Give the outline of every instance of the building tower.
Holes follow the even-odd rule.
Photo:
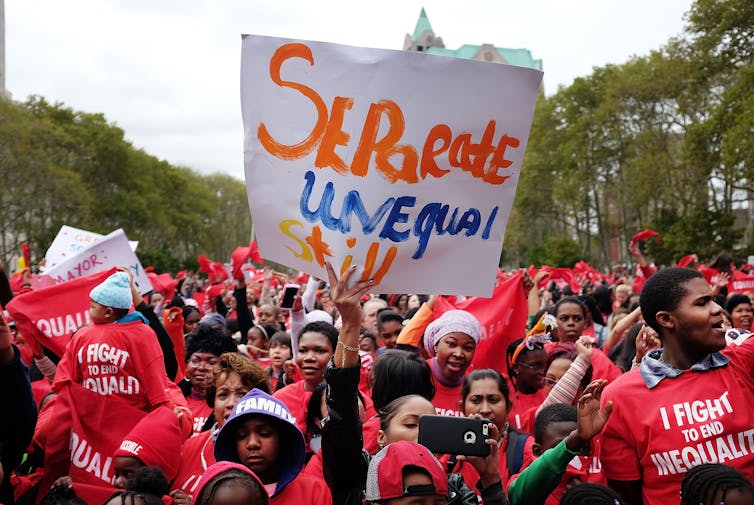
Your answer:
[[[542,71],[542,60],[533,58],[530,50],[524,48],[516,49],[497,47],[488,43],[479,45],[465,44],[457,49],[446,49],[441,37],[435,35],[424,8],[422,8],[413,34],[406,34],[403,49],[407,51],[424,52],[429,54],[449,56],[460,58],[499,63],[508,64],[530,68]]]

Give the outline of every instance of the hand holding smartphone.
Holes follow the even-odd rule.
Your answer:
[[[490,438],[489,427],[490,421],[485,419],[431,415],[424,415],[419,418],[419,435],[418,442],[434,453],[486,457],[490,452],[490,447],[485,441]]]
[[[298,293],[300,289],[300,284],[285,284],[283,291],[282,301],[281,299],[280,307],[284,309],[292,309],[295,301],[295,297]]]

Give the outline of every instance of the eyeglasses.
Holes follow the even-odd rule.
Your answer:
[[[540,371],[538,372],[544,371],[544,366],[540,364],[532,365],[531,365],[524,363],[516,363],[520,366],[524,366],[522,367],[535,371]]]
[[[546,377],[542,379],[544,380],[543,381],[546,386],[553,386],[559,381],[557,380],[552,378]]]

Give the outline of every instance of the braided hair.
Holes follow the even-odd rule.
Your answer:
[[[681,505],[705,505],[709,504],[724,505],[727,492],[731,490],[738,490],[754,495],[754,486],[746,477],[734,468],[721,464],[708,463],[691,468],[685,475],[681,484]]]
[[[560,501],[560,505],[624,505],[621,497],[611,489],[594,483],[583,483],[567,490],[563,495]]]

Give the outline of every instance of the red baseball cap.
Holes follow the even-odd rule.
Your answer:
[[[441,464],[427,448],[419,444],[407,441],[398,441],[390,444],[377,453],[372,459],[369,466],[366,482],[365,497],[367,501],[380,501],[409,496],[435,495],[448,496],[448,483],[447,476]],[[405,487],[403,482],[404,470],[408,467],[416,467],[428,473],[431,479],[432,484]]]

